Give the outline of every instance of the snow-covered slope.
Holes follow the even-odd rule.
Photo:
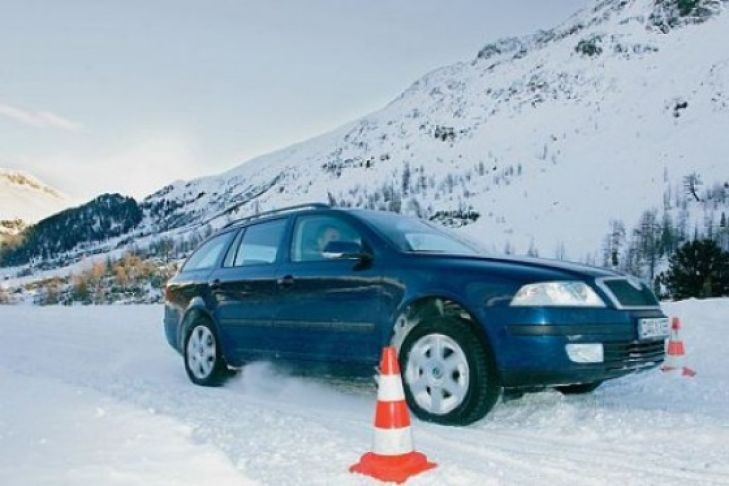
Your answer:
[[[195,387],[186,378],[181,358],[166,344],[159,322],[162,310],[159,306],[0,306],[0,331],[6,344],[0,356],[0,485],[88,485],[227,484],[298,485],[304,484],[373,485],[373,480],[346,471],[371,446],[375,391],[370,383],[335,382],[318,377],[296,377],[261,363],[251,365],[220,389]],[[665,375],[656,370],[607,382],[591,395],[566,397],[550,390],[499,404],[487,418],[466,428],[443,427],[413,420],[414,444],[439,465],[437,469],[413,478],[408,484],[433,485],[687,485],[729,485],[729,358],[722,340],[729,317],[729,299],[673,303],[663,306],[667,313],[682,317],[688,364],[699,373],[692,379]]]
[[[677,230],[677,243],[700,234],[723,235],[724,247],[729,243],[729,136],[729,4],[729,0],[599,0],[554,28],[525,37],[501,39],[485,46],[470,60],[436,70],[419,79],[386,107],[329,133],[246,162],[222,174],[172,183],[149,196],[140,204],[145,219],[130,232],[102,242],[82,242],[77,249],[43,264],[59,266],[84,254],[103,254],[133,245],[141,248],[168,236],[186,248],[229,219],[292,204],[315,201],[412,213],[459,229],[495,252],[507,251],[601,264],[618,243],[604,244],[608,231],[627,240],[647,210],[657,209],[652,219]],[[628,258],[635,252],[622,241],[620,269],[647,277],[653,276]]]
[[[66,208],[71,202],[69,198],[58,190],[44,183],[26,172],[0,168],[0,220],[10,221],[19,219],[27,224],[32,223]]]
[[[438,69],[424,76],[383,109],[325,135],[245,163],[221,175],[172,184],[146,199],[150,225],[166,227],[203,222],[234,204],[241,204],[236,215],[305,201],[334,199],[337,203],[393,209],[431,217],[462,228],[499,251],[508,245],[523,253],[532,243],[547,257],[564,245],[570,258],[580,259],[598,249],[611,219],[621,218],[632,226],[643,210],[664,206],[664,191],[674,191],[694,172],[707,184],[728,182],[729,120],[729,16],[725,0],[689,2],[644,0],[603,0],[570,18],[560,26],[528,37],[503,39],[483,48],[475,59]]]

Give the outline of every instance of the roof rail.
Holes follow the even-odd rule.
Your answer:
[[[324,209],[331,208],[330,204],[320,203],[305,203],[272,210],[265,211],[252,215],[230,221],[222,227],[225,228],[241,223],[250,221],[264,217],[279,214],[285,214],[285,213],[298,211],[306,209]]]

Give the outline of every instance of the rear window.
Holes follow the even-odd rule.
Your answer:
[[[226,248],[232,236],[232,232],[227,232],[212,238],[199,247],[187,261],[183,267],[183,271],[193,271],[213,268]]]

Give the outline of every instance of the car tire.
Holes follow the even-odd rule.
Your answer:
[[[208,321],[198,321],[193,324],[186,336],[183,349],[183,356],[185,368],[189,379],[197,385],[213,387],[222,385],[225,380],[230,374],[223,356],[216,330]]]
[[[601,385],[603,381],[599,381],[595,382],[589,383],[570,385],[554,387],[564,395],[577,395],[591,393]]]
[[[419,323],[406,337],[400,349],[399,359],[403,375],[405,397],[409,407],[416,416],[422,420],[449,425],[466,425],[481,419],[493,408],[499,397],[501,388],[495,363],[487,347],[475,334],[466,321],[457,318],[441,317]]]

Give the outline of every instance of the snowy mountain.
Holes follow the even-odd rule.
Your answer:
[[[44,183],[26,172],[0,168],[0,221],[8,221],[21,220],[25,223],[33,223],[45,217],[62,210],[70,204],[70,199],[60,191]]]
[[[605,234],[621,219],[629,228],[639,223],[646,210],[657,209],[680,220],[683,234],[718,228],[729,212],[729,136],[729,23],[728,0],[601,0],[555,27],[526,37],[502,39],[484,46],[473,59],[433,71],[417,81],[384,108],[326,134],[241,164],[224,174],[174,183],[152,194],[140,204],[145,219],[125,237],[108,242],[106,249],[116,248],[122,241],[148,242],[170,229],[176,239],[257,211],[313,200],[411,213],[452,226],[483,242],[495,252],[510,251],[601,263]]]
[[[134,199],[117,194],[104,194],[82,205],[64,210],[46,218],[24,230],[19,239],[23,241],[13,243],[0,254],[0,265],[18,265],[27,263],[34,259],[47,259],[73,249],[81,245],[89,246],[127,233],[136,227],[142,219],[142,212]]]
[[[696,173],[707,187],[728,181],[729,101],[729,18],[726,1],[602,0],[556,27],[527,37],[503,39],[483,47],[475,59],[439,69],[424,76],[383,109],[325,135],[245,163],[221,175],[172,184],[144,200],[152,220],[164,228],[203,222],[238,203],[237,216],[304,201],[333,199],[340,204],[385,208],[416,213],[459,227],[501,252],[506,246],[523,253],[532,246],[548,257],[564,251],[575,260],[598,251],[610,221],[618,218],[635,225],[644,209],[664,207],[665,195],[680,192],[685,178]],[[707,216],[718,221],[720,213]]]
[[[21,233],[27,226],[25,222],[21,219],[18,218],[10,220],[0,220],[0,243],[3,243],[5,240],[15,236]]]

